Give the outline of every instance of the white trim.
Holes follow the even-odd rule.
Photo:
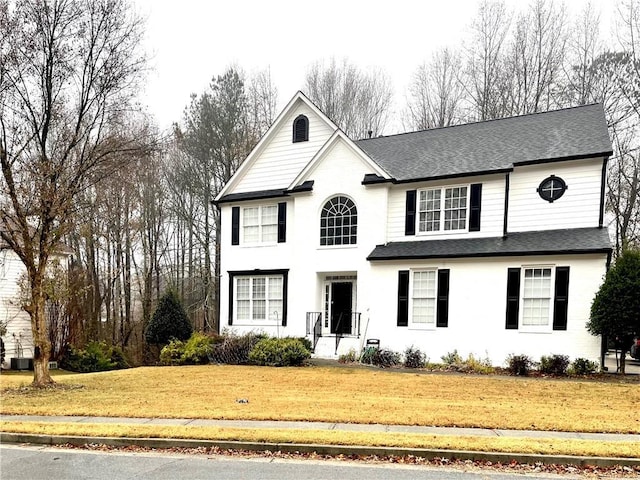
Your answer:
[[[369,157],[348,137],[342,131],[338,129],[331,136],[320,149],[312,158],[289,186],[288,189],[292,189],[305,181],[310,179],[309,176],[334,144],[339,140],[343,140],[352,152],[357,156],[370,168],[378,175],[386,179],[391,179],[390,175],[385,171]]]
[[[234,276],[233,285],[233,326],[251,325],[254,326],[267,326],[280,325],[284,308],[285,291],[284,290],[284,274],[258,274],[256,275],[240,275]],[[252,292],[254,279],[265,278],[264,286],[265,288],[265,318],[253,319],[253,305],[255,300]],[[238,319],[238,279],[249,279],[249,319]],[[269,286],[271,278],[280,278],[282,281],[282,295],[280,299],[282,303],[279,318],[270,318],[273,313],[269,307],[272,301],[279,301],[269,297]]]
[[[262,137],[231,178],[224,186],[214,200],[214,202],[219,200],[235,188],[245,174],[253,165],[265,147],[278,130],[291,109],[293,109],[298,102],[302,102],[323,120],[331,130],[338,130],[337,126],[323,113],[299,90],[287,104],[267,131]]]

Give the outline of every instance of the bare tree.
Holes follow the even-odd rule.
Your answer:
[[[409,87],[409,97],[407,102],[408,118],[405,127],[419,130],[437,127],[446,127],[462,121],[462,101],[464,94],[464,89],[460,82],[461,72],[461,63],[459,54],[445,48],[435,52],[432,56],[431,60],[420,65],[414,74],[412,82]]]
[[[259,138],[273,123],[277,114],[276,110],[277,104],[278,91],[272,81],[270,69],[266,69],[255,73],[249,78],[247,90],[247,98],[251,129],[254,137]]]
[[[472,23],[471,28],[472,33],[469,45],[466,50],[466,65],[463,82],[466,94],[470,101],[473,115],[477,120],[485,120],[502,117],[505,113],[501,100],[502,93],[500,84],[502,80],[501,75],[505,74],[502,64],[504,42],[509,30],[510,19],[503,1],[495,1],[483,0],[480,5],[477,16]]]
[[[372,69],[364,72],[344,58],[339,65],[333,57],[326,66],[323,62],[317,62],[311,66],[307,73],[305,83],[305,90],[311,100],[350,137],[356,139],[372,135],[376,136],[382,133],[387,123],[392,101],[392,88],[389,76],[381,69]]]
[[[51,349],[46,321],[44,279],[49,260],[70,228],[70,220],[78,198],[85,189],[111,173],[118,164],[127,161],[127,154],[140,148],[122,124],[123,113],[131,103],[135,82],[146,62],[138,51],[142,29],[141,20],[133,14],[125,0],[18,0],[11,10],[3,5],[0,35],[2,39],[0,87],[0,164],[2,168],[0,187],[0,234],[26,266],[30,295],[26,308],[31,318],[34,343],[34,385],[53,384],[47,367]]]
[[[593,93],[596,80],[595,71],[592,66],[597,56],[601,53],[603,48],[599,33],[600,15],[595,9],[592,3],[588,2],[577,18],[568,36],[567,47],[567,57],[564,63],[565,86],[564,93],[567,103],[581,105],[594,102]]]

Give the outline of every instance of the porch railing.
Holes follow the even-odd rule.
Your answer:
[[[318,340],[322,335],[322,312],[306,312],[306,324],[307,326],[306,331],[307,335],[311,335],[313,333],[313,345],[312,349],[315,350]]]
[[[341,315],[336,323],[335,328],[336,333],[335,336],[335,354],[337,355],[339,344],[342,338],[347,335],[360,337],[360,322],[361,312],[352,312],[351,314],[350,331],[346,332],[342,332],[342,324],[348,320]]]

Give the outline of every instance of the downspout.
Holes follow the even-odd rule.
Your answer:
[[[505,194],[504,205],[503,228],[503,238],[506,238],[508,233],[508,219],[509,201],[510,179],[510,173],[506,173],[505,178]]]

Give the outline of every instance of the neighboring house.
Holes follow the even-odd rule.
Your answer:
[[[33,344],[30,317],[21,307],[19,301],[19,284],[21,277],[25,271],[23,263],[13,251],[0,240],[0,331],[6,332],[1,336],[5,347],[5,363],[2,368],[8,368],[10,359],[19,357],[32,358],[33,354]]]
[[[17,255],[0,239],[0,331],[5,349],[5,361],[1,368],[9,368],[11,358],[24,358],[28,359],[33,357],[33,340],[30,315],[20,306],[20,284],[26,272],[24,265]],[[68,249],[62,246],[51,258],[52,262],[60,262],[64,266],[73,253]]]
[[[294,97],[215,200],[221,214],[221,325],[240,333],[252,330],[280,336],[305,336],[317,342],[316,355],[329,356],[364,347],[366,340],[378,339],[381,347],[402,351],[413,344],[435,361],[450,351],[487,357],[498,366],[511,354],[527,354],[538,360],[541,355],[560,354],[597,360],[601,353],[601,340],[586,331],[590,305],[608,267],[611,251],[607,230],[603,226],[606,161],[612,150],[602,107],[593,105],[357,141],[351,140],[300,91]]]

